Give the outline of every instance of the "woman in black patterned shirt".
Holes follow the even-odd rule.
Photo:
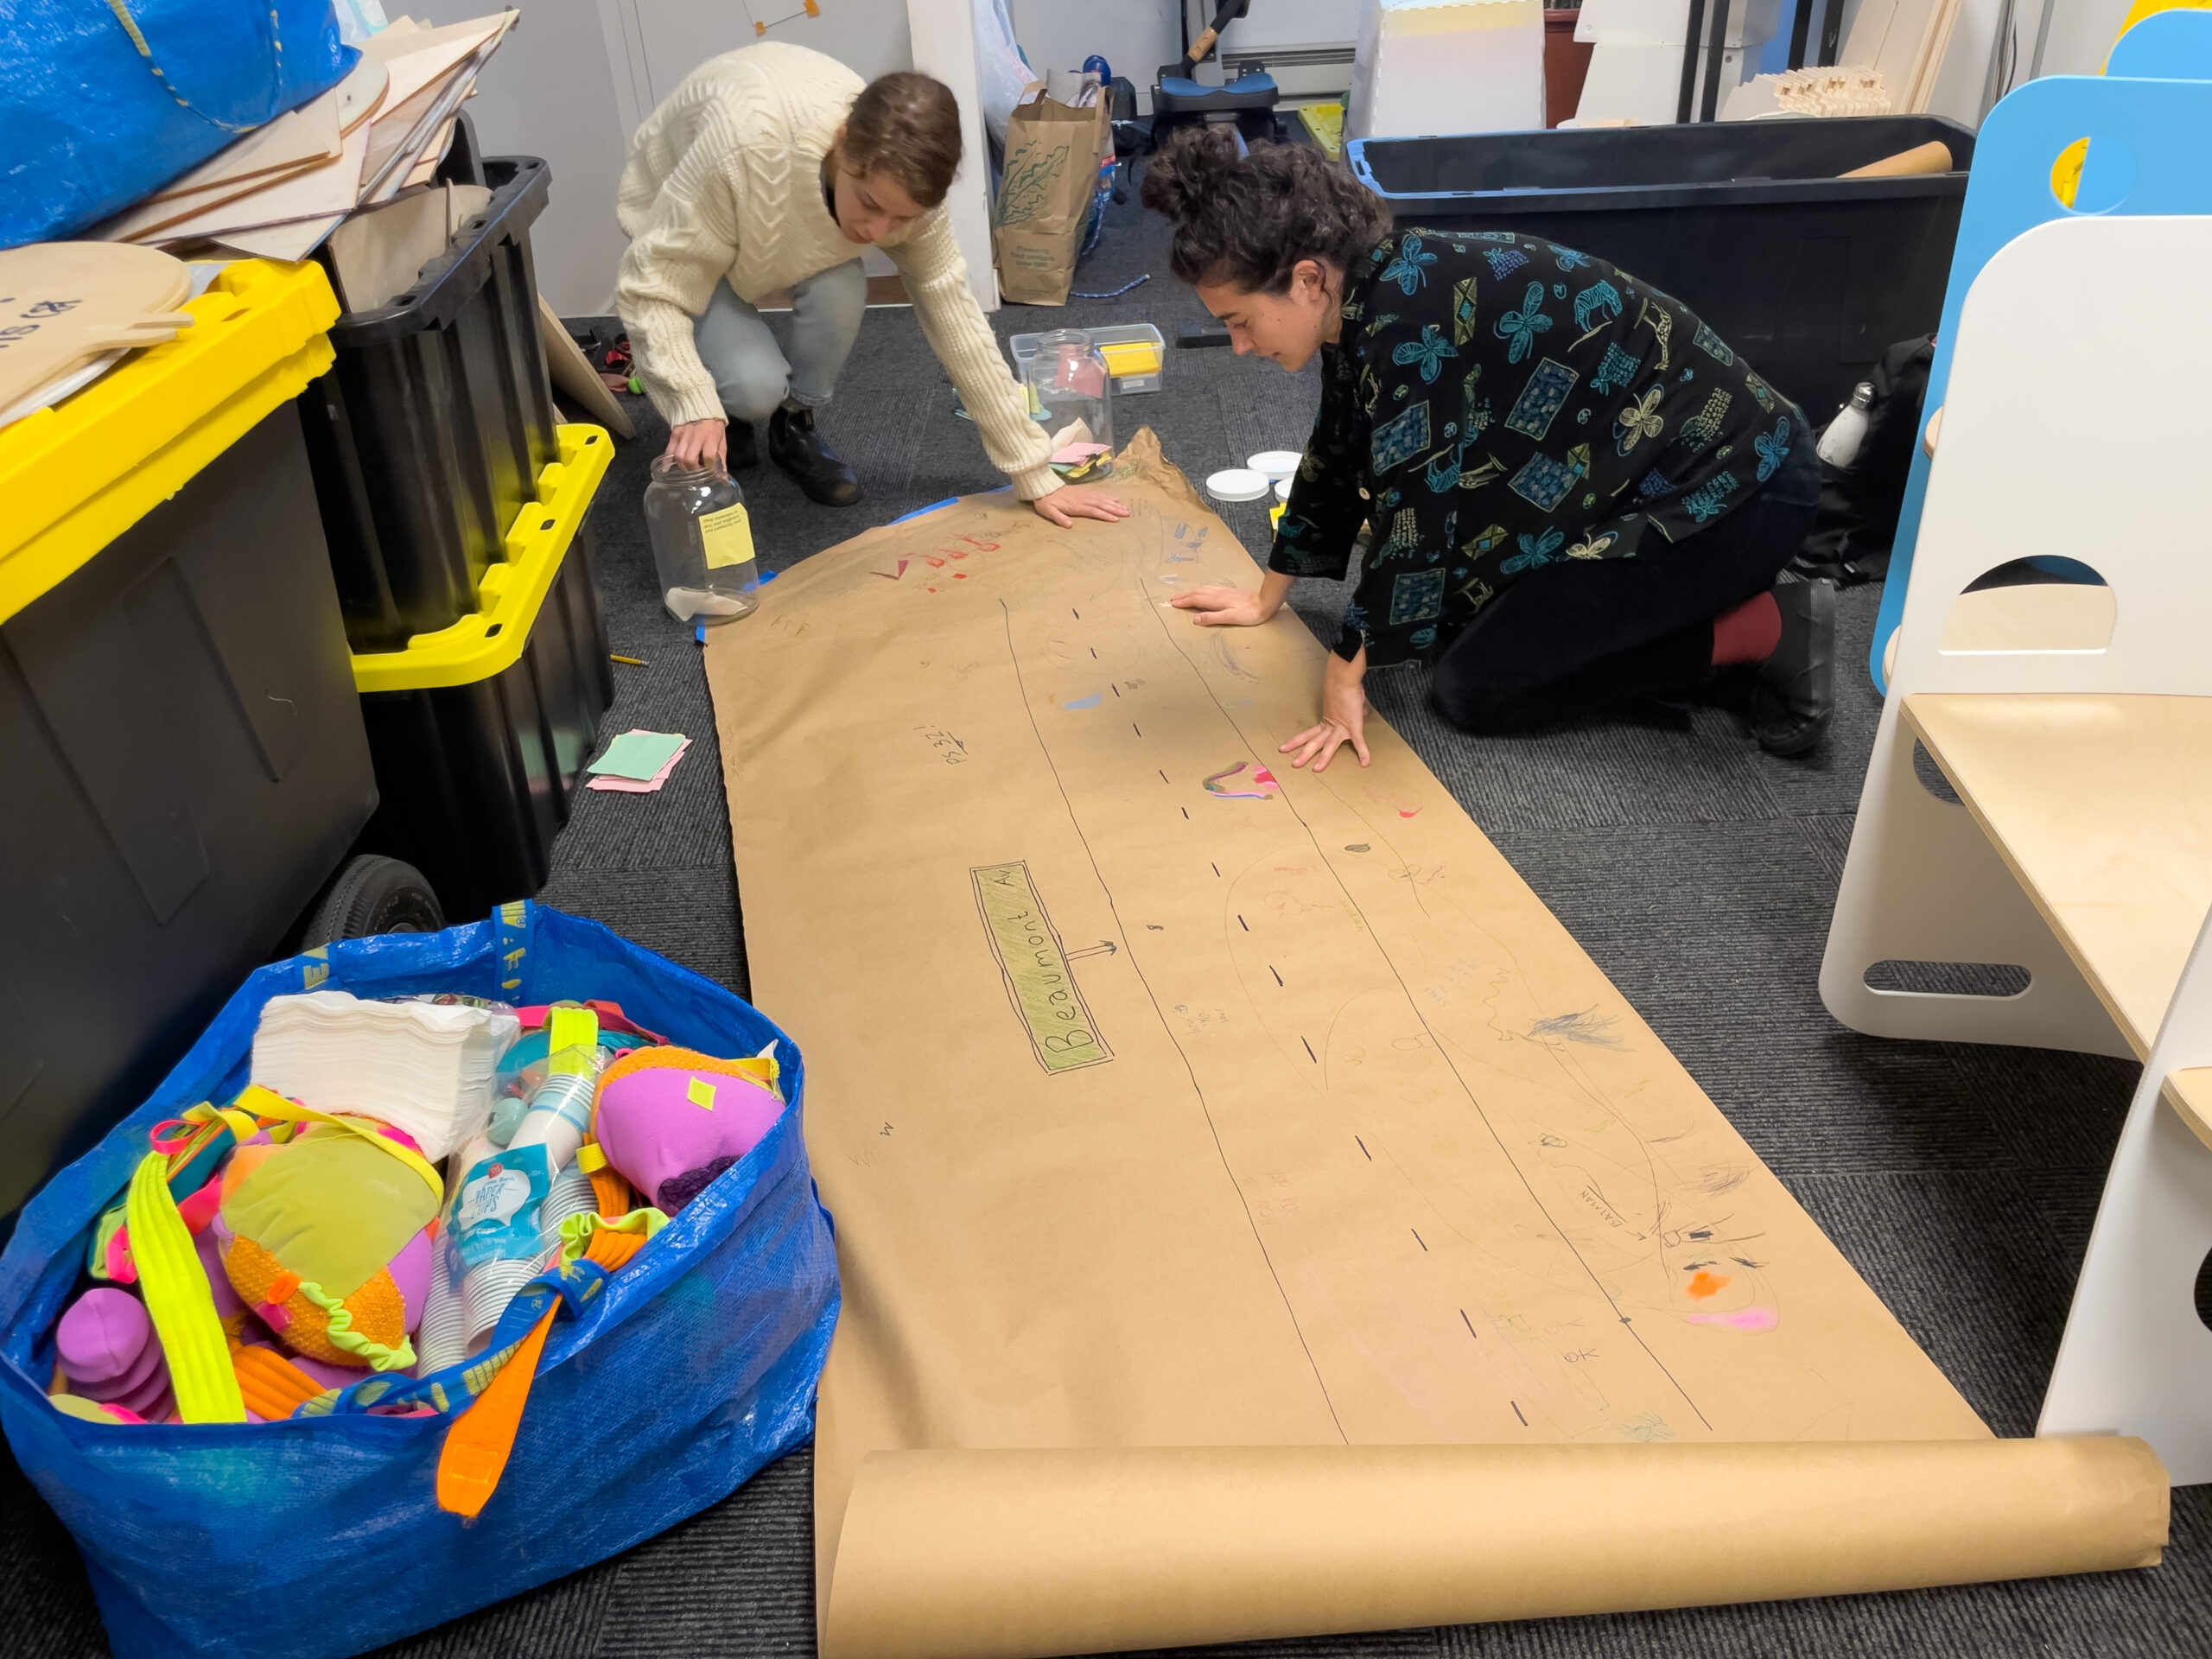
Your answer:
[[[1425,660],[1438,706],[1463,729],[1492,733],[1576,718],[1632,698],[1691,686],[1731,664],[1753,667],[1752,733],[1772,753],[1798,755],[1816,746],[1833,716],[1834,599],[1827,582],[1777,582],[1809,528],[1819,483],[1805,416],[1680,302],[1596,257],[1513,232],[1393,231],[1388,209],[1344,168],[1307,147],[1256,146],[1242,156],[1226,130],[1209,128],[1171,142],[1146,175],[1144,201],[1176,221],[1171,265],[1230,331],[1232,344],[1296,370],[1320,352],[1323,401],[1257,594],[1214,586],[1176,600],[1199,624],[1255,626],[1272,618],[1297,576],[1344,577],[1362,524],[1373,540],[1325,673],[1320,721],[1281,748],[1318,771],[1347,742],[1364,766],[1363,677],[1369,667]]]

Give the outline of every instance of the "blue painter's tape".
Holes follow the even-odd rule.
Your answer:
[[[902,524],[957,504],[958,497],[944,499],[932,504],[916,509],[889,522],[893,524]]]

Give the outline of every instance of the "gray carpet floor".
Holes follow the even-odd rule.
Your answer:
[[[1845,594],[1842,710],[1824,749],[1802,762],[1765,757],[1726,706],[1633,709],[1605,722],[1513,739],[1467,739],[1432,714],[1418,670],[1375,676],[1374,701],[1640,1012],[1998,1434],[2031,1433],[2136,1068],[2061,1052],[1877,1041],[1838,1027],[1818,1001],[1816,972],[1879,706],[1862,671],[1878,593]],[[1902,1594],[1327,1638],[1210,1650],[1274,1659],[1644,1659],[1648,1656],[2197,1656],[2212,1650],[2202,1624],[2212,1594],[2212,1488],[2177,1491],[2172,1548],[2158,1570]],[[742,993],[747,982],[711,708],[694,644],[660,609],[638,500],[664,429],[634,399],[640,436],[620,451],[593,516],[615,650],[647,664],[623,667],[603,735],[637,727],[690,734],[696,744],[658,796],[588,793],[559,843],[543,901],[594,918]],[[381,1651],[391,1659],[620,1659],[620,1655],[770,1656],[813,1652],[810,1455],[801,1450],[694,1519],[616,1559]],[[862,475],[869,499],[843,512],[813,507],[772,468],[742,474],[765,563],[779,569],[916,506],[1000,484],[907,310],[873,310],[823,429]],[[1198,477],[1261,449],[1302,447],[1318,383],[1219,351],[1169,352],[1165,389],[1116,406],[1119,435],[1152,425],[1172,461]],[[0,1472],[0,1651],[42,1658],[106,1652],[81,1567],[66,1534],[8,1459]],[[1168,334],[1204,313],[1166,271],[1161,228],[1132,202],[1117,209],[1077,286],[1103,291],[1148,271],[1152,280],[1119,300],[999,313],[999,333],[1147,320]],[[1729,1547],[1726,1516],[1653,1516],[1688,1552]],[[1305,583],[1293,603],[1323,625],[1344,600],[1335,584]],[[1255,555],[1267,545],[1263,512],[1233,506],[1224,516]]]

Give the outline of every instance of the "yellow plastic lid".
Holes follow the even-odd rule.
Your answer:
[[[64,402],[0,429],[0,623],[19,613],[83,565],[330,366],[334,355],[324,333],[340,312],[321,266],[250,259],[230,265],[204,293],[182,307],[195,321],[173,340],[144,350]]]
[[[1104,343],[1098,347],[1111,374],[1117,376],[1158,372],[1162,367],[1162,348],[1148,340]]]
[[[504,562],[491,564],[478,588],[478,610],[440,632],[414,636],[401,651],[353,656],[355,685],[361,694],[414,690],[476,683],[504,671],[519,659],[543,604],[613,456],[613,444],[605,429],[573,423],[556,429],[559,458],[540,471],[535,502],[524,504],[505,537]]]

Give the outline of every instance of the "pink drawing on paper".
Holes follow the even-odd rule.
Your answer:
[[[1244,760],[1203,779],[1203,786],[1208,792],[1224,799],[1272,799],[1280,787],[1278,780],[1265,766]]]

